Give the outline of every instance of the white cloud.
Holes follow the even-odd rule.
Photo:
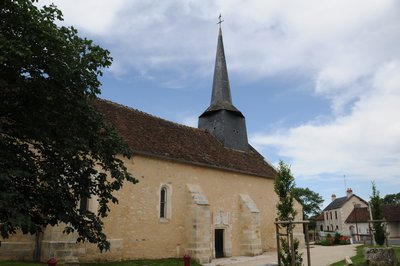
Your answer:
[[[67,24],[72,24],[85,31],[99,36],[110,48],[117,64],[139,71],[149,72],[164,69],[186,69],[189,64],[195,75],[209,74],[215,51],[217,28],[217,16],[221,11],[225,21],[223,26],[226,50],[230,70],[243,79],[256,79],[293,69],[315,78],[317,92],[332,99],[334,108],[340,113],[342,106],[355,99],[357,93],[347,93],[349,85],[356,91],[360,87],[354,86],[359,80],[372,74],[374,68],[391,59],[400,45],[397,30],[400,26],[400,19],[397,13],[400,3],[395,0],[355,0],[350,2],[345,0],[332,1],[328,0],[314,1],[309,0],[295,1],[284,0],[268,1],[214,0],[200,1],[173,0],[169,1],[154,0],[150,1],[117,0],[113,1],[89,0],[84,1],[72,0],[56,0],[55,3],[63,10]],[[123,66],[112,70],[124,70]],[[182,75],[183,71],[178,71],[176,75]]]
[[[47,5],[54,3],[63,13],[67,26],[72,25],[93,34],[106,34],[112,32],[114,24],[118,19],[119,14],[126,6],[129,1],[127,0],[100,1],[96,0],[87,0],[83,1],[79,0],[41,0],[38,5]]]
[[[391,61],[377,69],[371,79],[371,88],[366,88],[367,92],[355,102],[350,114],[337,117],[334,121],[323,124],[316,124],[310,123],[297,127],[288,129],[285,133],[281,130],[272,134],[255,134],[251,139],[254,144],[261,148],[266,145],[276,147],[279,155],[291,159],[294,172],[301,176],[313,176],[325,173],[347,173],[353,176],[375,179],[400,177],[400,121],[398,117],[400,109],[400,61]]]

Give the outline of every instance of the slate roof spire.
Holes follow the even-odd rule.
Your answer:
[[[218,39],[216,56],[213,81],[211,102],[210,106],[206,111],[211,111],[223,109],[240,112],[233,106],[227,68],[225,55],[223,43],[222,32],[221,28],[219,28],[219,32]]]
[[[243,151],[248,151],[249,147],[246,129],[245,119],[242,113],[233,105],[232,100],[227,68],[223,42],[221,26],[219,31],[213,81],[211,100],[211,104],[199,118],[199,128],[204,129],[214,135],[225,147]],[[219,24],[221,25],[221,18]]]

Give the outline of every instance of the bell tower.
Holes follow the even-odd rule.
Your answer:
[[[241,112],[232,104],[232,100],[224,50],[221,26],[219,30],[215,65],[213,82],[211,100],[210,106],[200,115],[199,120],[198,127],[207,131],[214,135],[225,147],[243,151],[247,151],[249,148],[246,129],[245,118]]]

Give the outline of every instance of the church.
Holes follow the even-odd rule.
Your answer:
[[[123,158],[126,167],[140,182],[136,184],[126,183],[116,194],[120,204],[110,206],[111,210],[108,217],[104,219],[104,230],[111,244],[111,251],[100,253],[95,245],[87,243],[76,244],[76,236],[62,234],[63,227],[47,227],[41,237],[22,235],[16,235],[2,242],[0,249],[0,259],[32,260],[32,254],[39,253],[41,261],[54,257],[61,261],[76,260],[81,262],[182,257],[187,254],[201,263],[206,263],[215,258],[237,256],[254,256],[276,247],[275,225],[277,197],[274,191],[274,182],[276,171],[248,142],[244,115],[233,105],[223,44],[222,31],[219,29],[212,93],[210,106],[199,116],[198,129],[167,121],[131,108],[108,101],[99,99],[93,104],[115,127],[120,135],[132,149],[134,155],[129,159]],[[98,206],[95,197],[87,201],[87,207],[94,212]]]

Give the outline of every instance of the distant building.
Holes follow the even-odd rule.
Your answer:
[[[338,232],[344,235],[352,236],[354,241],[360,241],[370,239],[371,234],[368,222],[370,220],[369,203],[353,193],[352,189],[348,188],[346,197],[336,198],[335,194],[332,195],[332,201],[316,219],[317,232]],[[384,218],[386,221],[387,231],[389,234],[389,238],[400,238],[400,206],[383,206]]]
[[[400,238],[400,206],[383,206],[383,214],[388,234],[388,238]],[[368,221],[370,220],[370,213],[368,207],[363,207],[361,208],[357,208],[352,211],[346,220],[346,224],[353,228],[357,225],[359,229],[361,228],[360,234],[364,235],[365,233],[365,238],[370,236],[370,234]]]
[[[323,226],[323,231],[339,232],[344,235],[351,235],[355,231],[346,224],[346,220],[352,211],[357,208],[368,207],[368,203],[360,197],[354,194],[350,187],[346,192],[346,196],[337,198],[335,194],[332,195],[332,201],[323,211],[324,221],[318,224]],[[360,227],[358,233],[360,233]]]

